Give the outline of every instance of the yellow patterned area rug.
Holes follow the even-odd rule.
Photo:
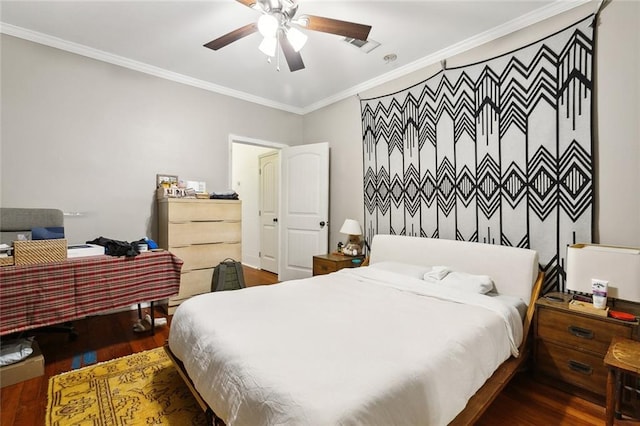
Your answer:
[[[46,426],[91,425],[109,426],[134,425],[206,425],[205,415],[162,348],[158,348],[53,376],[49,379],[48,402],[46,421]]]

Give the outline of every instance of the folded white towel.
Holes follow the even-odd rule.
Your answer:
[[[428,281],[432,281],[436,280],[439,281],[445,278],[452,270],[445,266],[433,266],[432,269],[424,274],[423,279]]]
[[[480,294],[484,294],[491,291],[494,286],[492,279],[486,275],[475,275],[463,272],[453,271],[442,280],[442,284],[462,290],[468,291]]]

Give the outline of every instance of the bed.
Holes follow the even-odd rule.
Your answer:
[[[167,351],[211,420],[229,425],[371,425],[406,424],[437,425],[473,423],[517,371],[525,357],[534,301],[538,296],[542,280],[536,251],[470,242],[377,234],[373,239],[369,265],[305,279],[197,296],[180,305],[172,320]]]

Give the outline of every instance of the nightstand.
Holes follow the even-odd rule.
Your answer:
[[[639,322],[626,322],[607,317],[601,317],[569,309],[568,302],[571,298],[570,295],[556,293],[552,295],[562,297],[565,301],[555,301],[541,297],[536,303],[536,312],[534,322],[534,368],[538,379],[573,394],[600,404],[604,405],[607,386],[607,368],[603,362],[612,339],[619,337],[636,340],[640,338],[638,332]]]
[[[347,256],[340,254],[331,253],[329,254],[313,256],[313,276],[326,274],[337,271],[344,268],[359,267],[364,260],[364,256]]]

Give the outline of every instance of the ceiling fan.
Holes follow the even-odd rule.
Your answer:
[[[278,44],[281,48],[291,72],[305,68],[300,51],[308,38],[299,28],[339,35],[358,40],[366,41],[372,26],[312,15],[302,15],[297,18],[295,16],[298,9],[298,3],[294,0],[235,0],[262,13],[258,21],[241,27],[203,45],[214,50],[218,50],[233,42],[259,31],[264,38],[258,49],[270,57],[276,56]]]

